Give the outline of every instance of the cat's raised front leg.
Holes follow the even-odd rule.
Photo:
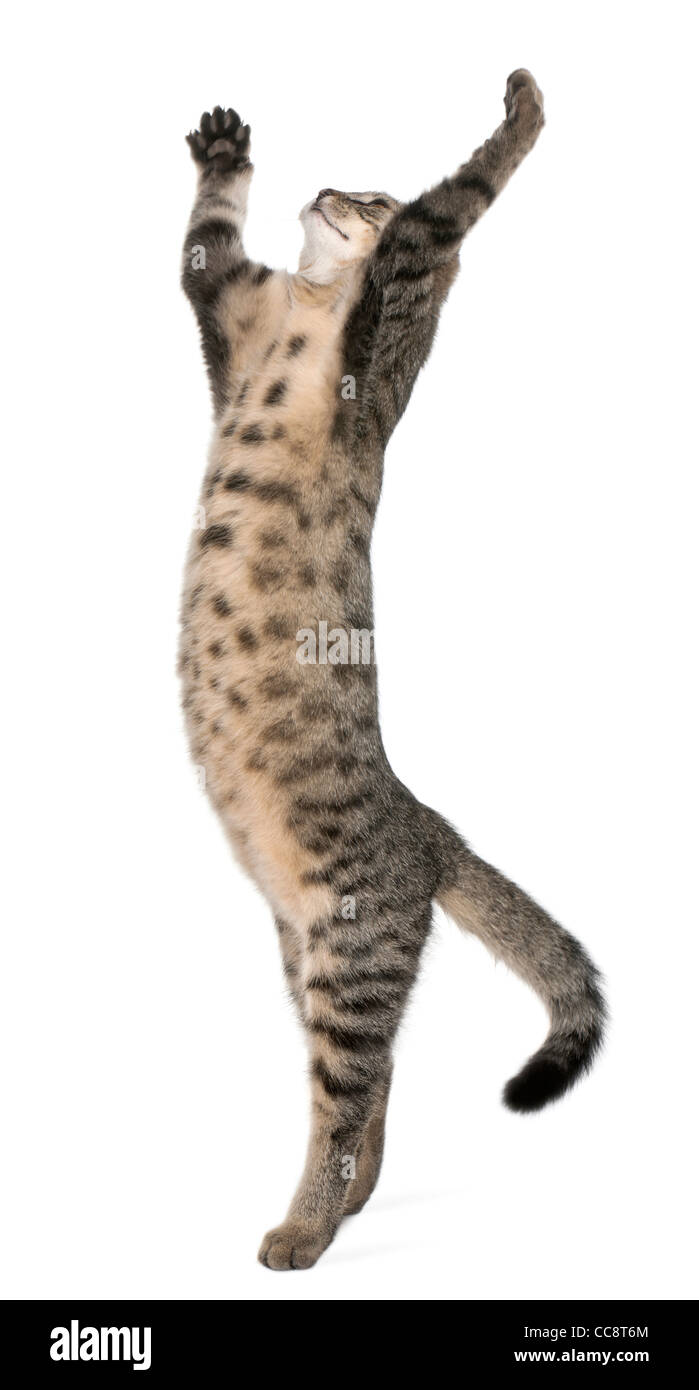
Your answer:
[[[446,201],[459,222],[461,235],[465,235],[484,209],[503,188],[518,166],[534,146],[544,125],[543,97],[531,73],[524,69],[517,69],[507,80],[504,102],[506,117],[490,139],[485,142],[457,172],[453,179],[445,180]]]
[[[544,123],[542,96],[531,74],[522,68],[509,76],[505,97],[506,118],[492,135],[455,173],[400,209],[386,226],[370,263],[362,302],[355,312],[358,329],[364,317],[372,327],[370,360],[349,368],[363,384],[355,426],[361,439],[376,433],[383,447],[405,408],[417,375],[431,349],[441,306],[458,268],[458,251],[464,237],[497,196],[536,141]],[[344,407],[340,414],[348,417],[353,407]]]
[[[183,248],[182,285],[198,317],[203,349],[217,412],[225,407],[227,381],[236,344],[231,339],[231,316],[228,312],[231,287],[237,287],[241,300],[250,297],[256,287],[269,273],[268,268],[251,263],[245,254],[242,237],[247,205],[248,191],[253,168],[250,159],[250,127],[243,124],[235,110],[218,107],[202,115],[199,129],[186,137],[199,172],[198,189]]]

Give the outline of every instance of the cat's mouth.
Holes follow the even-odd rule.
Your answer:
[[[341,231],[341,229],[329,218],[320,204],[316,201],[311,206],[311,211],[314,211],[320,214],[328,225],[340,235],[344,240],[349,240],[348,235]]]

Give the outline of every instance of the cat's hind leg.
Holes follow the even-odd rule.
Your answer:
[[[331,1242],[343,1215],[347,1188],[347,1164],[355,1155],[378,1092],[385,1083],[388,1067],[385,1063],[382,1076],[376,1064],[371,1071],[355,1061],[349,1063],[337,1052],[315,1046],[313,1050],[312,1065],[313,1100],[311,1133],[306,1164],[303,1175],[284,1222],[266,1233],[259,1252],[260,1261],[273,1270],[305,1269],[312,1266]]]
[[[386,1116],[391,1077],[389,1072],[385,1085],[380,1088],[354,1155],[347,1155],[345,1172],[346,1192],[343,1211],[345,1215],[357,1215],[371,1195],[377,1183],[383,1158]],[[305,1010],[303,980],[303,950],[299,934],[289,922],[277,916],[275,923],[278,933],[285,980],[300,1022],[305,1026]]]
[[[378,1180],[383,1157],[386,1115],[391,1079],[390,1068],[385,1084],[378,1088],[375,1100],[357,1145],[357,1153],[345,1156],[343,1167],[346,1188],[343,1215],[355,1215],[361,1210],[372,1193]],[[303,980],[304,966],[304,954],[300,935],[289,922],[277,916],[275,923],[278,933],[285,980],[300,1022],[305,1026],[306,1018]]]
[[[344,1207],[344,1215],[355,1215],[361,1211],[376,1187],[380,1173],[384,1151],[386,1118],[391,1078],[389,1073],[385,1086],[379,1092],[358,1147],[355,1166],[355,1176],[348,1179]]]
[[[278,933],[284,976],[300,1022],[304,1024],[303,954],[303,948],[301,939],[293,926],[278,915],[275,919],[275,925]]]
[[[311,1133],[304,1172],[284,1222],[266,1234],[259,1252],[260,1262],[275,1270],[310,1268],[330,1243],[345,1212],[357,1210],[369,1196],[378,1175],[382,1149],[384,1114],[390,1084],[392,1044],[408,993],[416,975],[419,955],[430,924],[429,902],[420,911],[408,912],[403,908],[368,914],[348,923],[339,916],[314,924],[308,932],[304,967],[304,1014],[310,1049],[312,1098]]]

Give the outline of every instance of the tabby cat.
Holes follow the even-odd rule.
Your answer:
[[[518,69],[507,81],[504,122],[456,173],[406,205],[384,193],[323,190],[300,213],[305,235],[298,273],[279,272],[247,259],[241,237],[251,175],[250,130],[232,109],[207,112],[188,140],[200,177],[184,248],[183,284],[198,319],[216,414],[215,436],[187,567],[181,657],[185,710],[193,754],[234,851],[273,907],[286,977],[309,1043],[313,1119],[305,1169],[285,1220],[265,1236],[258,1257],[272,1270],[308,1268],[329,1245],[343,1216],[360,1210],[375,1187],[381,1163],[394,1038],[430,930],[433,900],[531,985],[548,1007],[552,1027],[541,1049],[505,1087],[504,1102],[516,1111],[530,1111],[561,1095],[588,1066],[601,1041],[604,1010],[596,971],[581,946],[515,885],[477,857],[450,824],[411,795],[387,762],[379,728],[372,633],[371,534],[381,486],[384,452],[431,347],[442,303],[457,272],[459,244],[533,146],[543,125],[542,97],[530,73]]]

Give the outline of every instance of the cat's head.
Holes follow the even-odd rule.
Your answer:
[[[366,259],[376,244],[383,229],[400,206],[399,202],[386,193],[374,192],[343,192],[333,189],[322,189],[312,201],[305,205],[300,214],[305,236],[299,267],[300,271],[313,279],[330,280],[348,266]]]

